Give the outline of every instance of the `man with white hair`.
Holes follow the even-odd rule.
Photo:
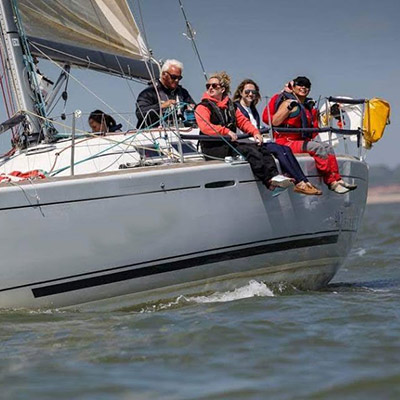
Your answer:
[[[162,114],[169,111],[175,106],[181,103],[185,104],[177,109],[178,114],[183,115],[183,111],[187,106],[194,107],[195,103],[188,91],[178,84],[182,78],[183,64],[177,60],[169,59],[162,66],[160,79],[157,81],[156,88],[152,85],[142,91],[137,98],[136,111],[136,115],[138,120],[137,124],[137,128],[150,127],[157,127],[161,125],[160,111],[160,107]]]

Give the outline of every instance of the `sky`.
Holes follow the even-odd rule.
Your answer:
[[[400,56],[398,45],[400,38],[400,0],[348,0],[344,2],[334,2],[330,0],[182,0],[188,18],[196,32],[196,42],[207,73],[225,70],[232,76],[232,89],[244,78],[251,78],[258,82],[263,96],[270,96],[281,90],[285,82],[299,75],[306,75],[312,82],[311,97],[336,95],[364,98],[380,97],[389,101],[392,107],[391,123],[386,129],[383,139],[368,153],[367,160],[370,164],[383,164],[392,168],[400,164],[398,153],[400,149],[400,119],[398,114],[400,99],[398,95]],[[177,0],[137,0],[131,1],[139,25],[144,29],[149,45],[157,59],[176,58],[184,63],[182,86],[187,88],[195,100],[200,101],[205,81],[197,58],[188,39],[184,35],[185,23]],[[88,112],[98,108],[110,112],[100,98],[114,109],[133,114],[135,107],[135,98],[143,86],[102,74],[74,69],[73,74],[95,93],[96,97],[82,89],[76,82],[71,81],[67,113],[77,109]],[[55,69],[41,62],[39,66],[53,79],[57,78]],[[138,18],[139,4],[143,20]],[[0,109],[1,120],[7,119]],[[85,119],[81,121],[82,126],[88,127]],[[259,106],[261,112],[265,103]]]

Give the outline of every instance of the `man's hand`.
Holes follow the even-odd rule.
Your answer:
[[[253,136],[257,144],[257,145],[262,146],[263,144],[263,136],[259,133],[258,133]]]
[[[188,110],[194,110],[196,106],[195,104],[188,104],[187,107]]]
[[[288,81],[290,82],[286,83],[283,89],[283,91],[289,93],[293,93],[293,91],[294,81]]]
[[[285,105],[286,104],[288,110],[291,111],[297,107],[298,103],[298,101],[291,99],[289,99],[285,101]]]
[[[161,107],[163,109],[170,107],[171,105],[175,105],[176,104],[176,100],[172,99],[169,99],[169,100],[162,102]]]
[[[238,137],[237,137],[236,133],[235,133],[231,131],[229,131],[228,135],[230,136],[232,141],[237,141]]]

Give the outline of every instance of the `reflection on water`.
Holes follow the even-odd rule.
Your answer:
[[[267,286],[261,282],[253,281],[233,291],[185,297],[181,296],[162,302],[109,312],[89,312],[81,310],[4,310],[0,312],[0,359],[2,399],[53,399],[57,397],[69,399],[360,399],[400,398],[400,231],[400,209],[397,205],[367,206],[364,224],[348,261],[332,283],[324,290],[307,292],[284,286]]]

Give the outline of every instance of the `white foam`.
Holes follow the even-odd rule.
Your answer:
[[[361,249],[357,249],[356,248],[355,253],[357,256],[362,256],[366,254],[366,250],[363,248],[359,248]]]
[[[208,296],[201,296],[185,297],[186,300],[190,302],[203,303],[228,302],[246,298],[257,297],[255,296],[264,297],[273,297],[274,293],[263,283],[251,279],[247,285],[230,291],[219,293],[217,292]]]

